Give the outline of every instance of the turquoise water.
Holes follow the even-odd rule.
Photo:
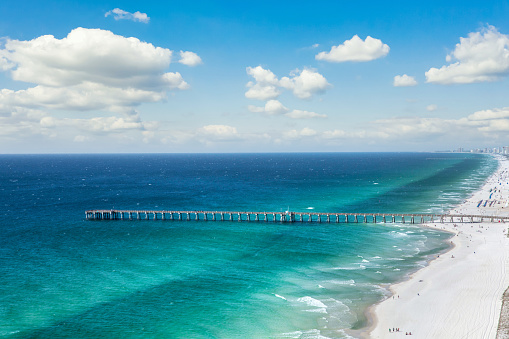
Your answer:
[[[349,224],[164,221],[85,221],[84,210],[97,208],[148,209],[245,210],[347,212],[437,212],[451,208],[477,189],[498,164],[493,158],[474,154],[376,153],[348,154],[331,154],[99,155],[36,155],[0,156],[0,228],[0,337],[12,338],[345,338],[347,330],[366,327],[365,308],[387,296],[386,286],[423,266],[429,257],[445,249],[449,234],[406,224]]]

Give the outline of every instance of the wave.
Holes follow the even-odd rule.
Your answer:
[[[333,284],[338,285],[353,285],[355,284],[355,280],[351,279],[349,280],[329,280],[325,282]]]
[[[311,339],[329,339],[329,337],[323,336],[318,329],[311,329],[313,330],[303,331],[297,331],[285,333],[283,333],[277,336],[277,338],[289,338],[298,339],[302,338]],[[351,338],[350,336],[346,336],[346,338]]]
[[[335,270],[362,270],[366,268],[367,267],[361,264],[356,264],[360,266],[353,267],[351,266],[335,267],[331,269]]]
[[[275,294],[273,295],[281,299],[286,300],[288,300],[286,298],[278,294]]]

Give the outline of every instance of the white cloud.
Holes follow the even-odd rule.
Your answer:
[[[197,132],[199,136],[205,136],[208,140],[219,141],[227,141],[236,140],[240,138],[240,136],[236,128],[231,126],[225,125],[208,125],[200,128]]]
[[[282,103],[276,100],[269,100],[265,105],[265,112],[272,115],[277,114],[281,114],[287,112],[288,110]]]
[[[180,51],[180,55],[181,59],[180,58],[179,63],[192,67],[199,65],[203,63],[202,60],[196,53],[188,51]]]
[[[438,106],[434,104],[430,104],[432,105],[428,105],[426,108],[426,110],[430,112],[435,111],[438,109]]]
[[[488,138],[492,140],[498,140],[505,143],[509,129],[509,107],[500,109],[486,110],[478,111],[466,117],[458,119],[426,118],[417,117],[384,119],[372,122],[378,132],[385,134],[387,139],[414,140],[424,140],[428,141],[434,138],[448,138],[452,140],[460,140],[464,135],[468,135],[478,138]]]
[[[481,121],[494,120],[509,119],[509,107],[506,108],[490,110],[486,110],[478,111],[467,117],[468,120],[473,121]]]
[[[75,85],[86,81],[102,83],[113,86],[134,87],[153,86],[153,81],[160,82],[161,73],[169,66],[173,52],[165,48],[155,47],[149,43],[143,42],[135,38],[125,38],[106,30],[96,29],[75,28],[64,39],[57,39],[51,35],[47,35],[28,41],[8,40],[0,54],[17,66],[11,73],[14,80],[50,86],[66,86]]]
[[[258,83],[265,85],[267,84],[276,85],[278,84],[278,80],[274,73],[269,70],[267,70],[260,66],[256,66],[258,67],[248,67],[246,68],[247,74],[251,75]]]
[[[283,138],[292,140],[299,139],[303,137],[310,137],[315,136],[319,133],[318,132],[310,128],[306,127],[300,130],[300,131],[295,129],[283,132]]]
[[[128,130],[145,130],[146,126],[140,119],[138,114],[130,116],[124,117],[109,116],[111,117],[96,117],[89,119],[85,119],[65,118],[61,119],[49,116],[43,117],[39,122],[41,127],[50,129],[59,127],[60,128],[71,128],[79,130],[82,132],[98,133],[121,132]]]
[[[457,132],[457,127],[455,130],[456,122],[457,121],[438,118],[405,117],[403,118],[394,118],[378,120],[373,122],[377,127],[377,131],[385,134],[387,138],[399,138],[416,139],[429,138],[434,135],[442,135],[452,132],[450,131]]]
[[[245,94],[245,98],[254,99],[264,101],[277,98],[281,93],[276,86],[270,85],[265,85],[260,83],[252,84],[251,82],[246,85],[250,88],[248,90]]]
[[[111,10],[106,13],[105,12],[105,17],[107,17],[111,14],[113,16],[115,20],[128,20],[142,22],[147,24],[150,20],[146,13],[142,13],[138,11],[134,13],[131,13],[118,8],[114,8],[116,9]]]
[[[249,89],[245,94],[246,98],[260,100],[264,101],[277,98],[281,93],[277,87],[279,82],[277,78],[274,73],[269,70],[267,70],[260,66],[255,67],[247,67],[246,70],[247,74],[251,75],[255,79],[256,83],[248,82],[247,86]]]
[[[258,113],[264,113],[269,116],[282,115],[294,119],[302,119],[323,118],[327,118],[327,115],[301,110],[293,110],[291,111],[280,102],[277,100],[269,100],[264,107],[249,105],[248,108],[251,112]]]
[[[41,107],[53,109],[61,109],[78,111],[99,110],[106,109],[112,111],[130,111],[129,107],[137,105],[141,102],[156,102],[165,98],[164,93],[143,90],[132,88],[124,89],[112,87],[108,87],[101,84],[85,83],[84,84],[67,87],[57,87],[38,86],[24,90],[15,91],[4,89],[0,91],[0,100],[12,106],[28,107],[32,108]]]
[[[330,130],[322,132],[321,137],[326,140],[361,140],[370,138],[373,139],[384,139],[386,136],[386,134],[379,131],[372,131],[368,133],[366,130],[350,131],[346,131],[338,129]]]
[[[26,140],[25,147],[29,147],[28,140],[37,141],[51,140],[63,142],[94,143],[100,147],[102,141],[119,142],[115,145],[136,145],[140,140],[149,142],[158,128],[158,122],[143,122],[134,108],[141,104],[165,100],[169,91],[189,89],[180,72],[168,72],[173,52],[169,49],[161,48],[134,38],[126,38],[101,29],[76,28],[60,40],[48,34],[28,41],[8,40],[0,46],[0,70],[6,71],[14,80],[28,83],[31,87],[16,90],[0,89],[0,135],[5,146],[11,140]],[[68,113],[94,111],[95,117],[81,118],[55,117],[49,110],[62,110]],[[109,117],[105,111],[115,113]]]
[[[273,72],[260,66],[255,67],[247,67],[246,72],[254,78],[256,82],[248,82],[246,86],[250,89],[244,94],[247,98],[260,100],[264,101],[277,98],[281,93],[280,88],[291,90],[296,97],[303,99],[309,99],[313,94],[323,93],[327,88],[331,86],[327,81],[323,75],[313,70],[308,69],[292,71],[289,77],[284,77],[279,80]]]
[[[11,63],[5,58],[0,54],[0,71],[5,71],[14,67],[14,64]]]
[[[61,40],[48,34],[29,41],[7,40],[4,49],[0,49],[0,57],[15,66],[9,71],[14,80],[36,84],[36,86],[25,90],[13,91],[6,89],[0,90],[0,96],[4,102],[8,102],[11,106],[42,107],[75,110],[90,110],[105,109],[118,112],[145,102],[153,102],[165,99],[167,90],[188,90],[189,86],[178,72],[165,72],[171,62],[172,50],[156,47],[149,43],[143,42],[135,38],[126,38],[105,30],[95,29],[76,28]]]
[[[395,76],[394,79],[393,85],[396,87],[404,87],[413,86],[417,85],[417,82],[413,76],[408,76],[407,74],[403,74],[403,75],[400,76],[400,75]]]
[[[441,84],[462,84],[497,80],[509,73],[509,36],[498,32],[496,28],[491,25],[478,32],[469,33],[468,38],[460,38],[460,43],[456,45],[455,50],[445,58],[447,62],[458,60],[454,63],[437,68],[432,68],[425,73],[427,82]]]
[[[313,70],[305,69],[301,71],[297,70],[295,75],[291,78],[285,77],[281,78],[280,82],[280,86],[287,89],[292,90],[294,95],[299,98],[304,99],[308,99],[314,94],[319,93],[323,93],[330,85],[327,81],[324,76]]]
[[[361,62],[369,61],[383,57],[388,54],[390,49],[387,44],[383,44],[381,40],[368,36],[364,41],[355,34],[350,40],[346,40],[344,43],[337,46],[332,46],[330,52],[321,52],[315,56],[315,60],[324,60],[330,62],[344,62],[348,61]]]
[[[318,114],[318,113],[301,110],[292,110],[294,111],[285,114],[286,116],[291,118],[294,119],[302,119],[321,118],[327,118],[327,115],[323,114]]]
[[[248,106],[248,108],[251,112],[260,113],[265,113],[268,115],[280,115],[285,113],[289,111],[289,109],[285,107],[282,103],[277,100],[271,100],[267,101],[264,107],[253,106],[253,105]]]

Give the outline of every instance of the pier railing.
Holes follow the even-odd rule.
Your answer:
[[[509,216],[477,215],[447,214],[413,214],[367,213],[331,213],[309,212],[293,212],[289,211],[281,212],[261,212],[239,211],[183,211],[161,210],[124,210],[112,209],[110,210],[87,210],[85,214],[86,220],[166,220],[239,221],[292,222],[357,223],[413,223],[478,222],[504,222],[509,221]]]

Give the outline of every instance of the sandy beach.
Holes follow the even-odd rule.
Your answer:
[[[374,306],[369,312],[373,325],[362,335],[367,338],[390,338],[411,335],[416,338],[497,338],[497,331],[502,305],[502,297],[509,284],[509,239],[507,235],[508,223],[437,223],[426,226],[450,231],[455,234],[451,239],[453,247],[450,251],[437,257],[424,268],[411,275],[408,280],[391,286],[393,296]],[[504,157],[499,157],[499,169],[488,179],[483,187],[461,205],[455,208],[451,213],[497,215],[509,215],[509,161]],[[494,201],[490,207],[490,202],[484,207],[484,200]],[[483,203],[477,207],[482,199]]]

